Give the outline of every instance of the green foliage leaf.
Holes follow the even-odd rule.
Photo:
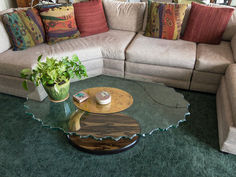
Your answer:
[[[72,58],[73,63],[74,62],[78,62],[79,60],[78,56],[77,55],[73,55]]]
[[[47,58],[46,61],[47,68],[48,67],[50,67],[54,65],[55,64],[55,60],[51,58]]]
[[[39,63],[42,57],[42,55],[40,55],[37,60]]]
[[[28,80],[24,80],[22,83],[23,88],[26,90],[28,90],[27,81]]]
[[[46,83],[49,85],[53,85],[54,83],[54,81],[52,80],[50,80]]]
[[[25,79],[27,79],[35,83],[36,86],[39,86],[41,82],[44,85],[53,85],[58,91],[57,86],[62,82],[68,80],[71,78],[77,77],[80,79],[83,77],[87,77],[87,74],[85,66],[81,64],[81,63],[77,55],[73,55],[71,59],[68,58],[70,57],[63,57],[60,61],[56,58],[50,58],[46,57],[46,62],[41,62],[42,55],[41,54],[38,58],[38,62],[36,66],[33,70],[29,69],[23,69],[21,72],[21,77]],[[27,82],[23,82],[23,87],[26,88],[27,86]]]
[[[21,76],[25,77],[33,73],[32,72],[30,69],[23,69],[20,74],[21,74]]]

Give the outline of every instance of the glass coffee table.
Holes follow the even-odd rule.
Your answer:
[[[65,101],[61,103],[53,103],[47,98],[41,102],[30,100],[25,101],[26,112],[31,115],[35,120],[40,121],[42,125],[51,129],[57,129],[63,131],[72,144],[81,150],[92,153],[99,154],[104,154],[117,153],[128,149],[132,147],[138,142],[139,138],[151,134],[156,131],[165,131],[172,127],[177,127],[179,123],[184,121],[189,112],[188,110],[189,104],[184,98],[182,94],[178,93],[172,88],[167,87],[162,84],[143,82],[105,76],[100,76],[76,82],[71,84],[70,93],[70,97]],[[111,104],[103,105],[97,104],[94,96],[97,92],[103,90],[109,92],[112,98]],[[72,95],[82,90],[84,91],[91,97],[82,103],[79,103],[73,100]]]

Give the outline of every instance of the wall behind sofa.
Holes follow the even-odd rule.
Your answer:
[[[14,7],[16,7],[16,0],[0,0],[0,11]]]

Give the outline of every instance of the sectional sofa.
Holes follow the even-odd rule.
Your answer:
[[[0,19],[0,31],[1,35],[0,44],[0,92],[41,101],[47,96],[42,86],[36,87],[30,83],[30,92],[25,91],[22,87],[22,80],[19,74],[23,68],[33,68],[36,64],[38,55],[43,54],[44,59],[46,56],[53,57],[71,56],[76,53],[84,65],[86,66],[89,77],[97,76],[102,74],[112,76],[145,81],[160,82],[172,87],[212,93],[217,93],[217,109],[220,146],[222,151],[228,152],[236,154],[236,76],[236,39],[236,11],[235,11],[228,24],[223,36],[222,41],[219,45],[199,44],[192,42],[181,40],[167,40],[142,36],[147,20],[147,3],[143,2],[135,3],[126,3],[116,2],[119,8],[114,7],[114,3],[108,0],[104,0],[103,3],[108,24],[110,31],[86,37],[77,38],[60,42],[53,45],[43,44],[21,51],[12,51],[7,34]],[[187,9],[182,28],[182,32],[184,31],[191,7]],[[0,12],[0,16],[5,13],[13,11],[15,9],[7,9],[9,10]]]

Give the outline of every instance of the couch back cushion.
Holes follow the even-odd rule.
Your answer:
[[[102,1],[100,0],[90,0],[92,1],[82,2],[81,2],[73,4],[75,12],[75,17],[77,26],[79,29],[81,36],[87,36],[100,33],[105,32],[109,30],[107,24],[103,8]]]
[[[231,40],[233,37],[235,33],[236,35],[236,9],[234,9],[234,12],[231,17],[228,24],[222,37],[223,40]]]
[[[236,35],[236,10],[235,8],[234,12],[231,17],[227,25],[222,37],[222,40],[230,41],[233,37],[235,33]],[[191,8],[191,4],[189,4],[187,9],[185,13],[185,15],[182,25],[181,34],[183,35],[186,28],[187,23],[189,16]],[[208,6],[219,7],[232,8],[232,7],[220,5],[214,4],[208,4]]]
[[[0,42],[0,53],[4,52],[11,48],[11,45],[10,40],[4,25],[1,19],[1,16],[0,18],[0,35],[1,33]]]
[[[2,16],[7,13],[13,12],[13,9],[7,9],[9,10],[0,11],[0,35],[1,33],[0,42],[0,53],[4,52],[11,48],[12,46],[10,40],[10,39],[7,32],[5,27],[2,21]]]
[[[128,31],[137,32],[141,30],[143,25],[144,11],[145,13],[146,3],[144,2],[133,2],[135,3],[128,2],[124,2],[109,0],[103,0],[103,3],[106,16],[108,25],[110,29],[124,30]]]
[[[43,21],[45,29],[46,35],[46,40],[49,44],[53,44],[60,41],[78,37],[80,33],[79,33],[75,20],[74,12],[74,8],[72,4],[67,6],[56,7],[50,8],[40,9],[40,15]]]

